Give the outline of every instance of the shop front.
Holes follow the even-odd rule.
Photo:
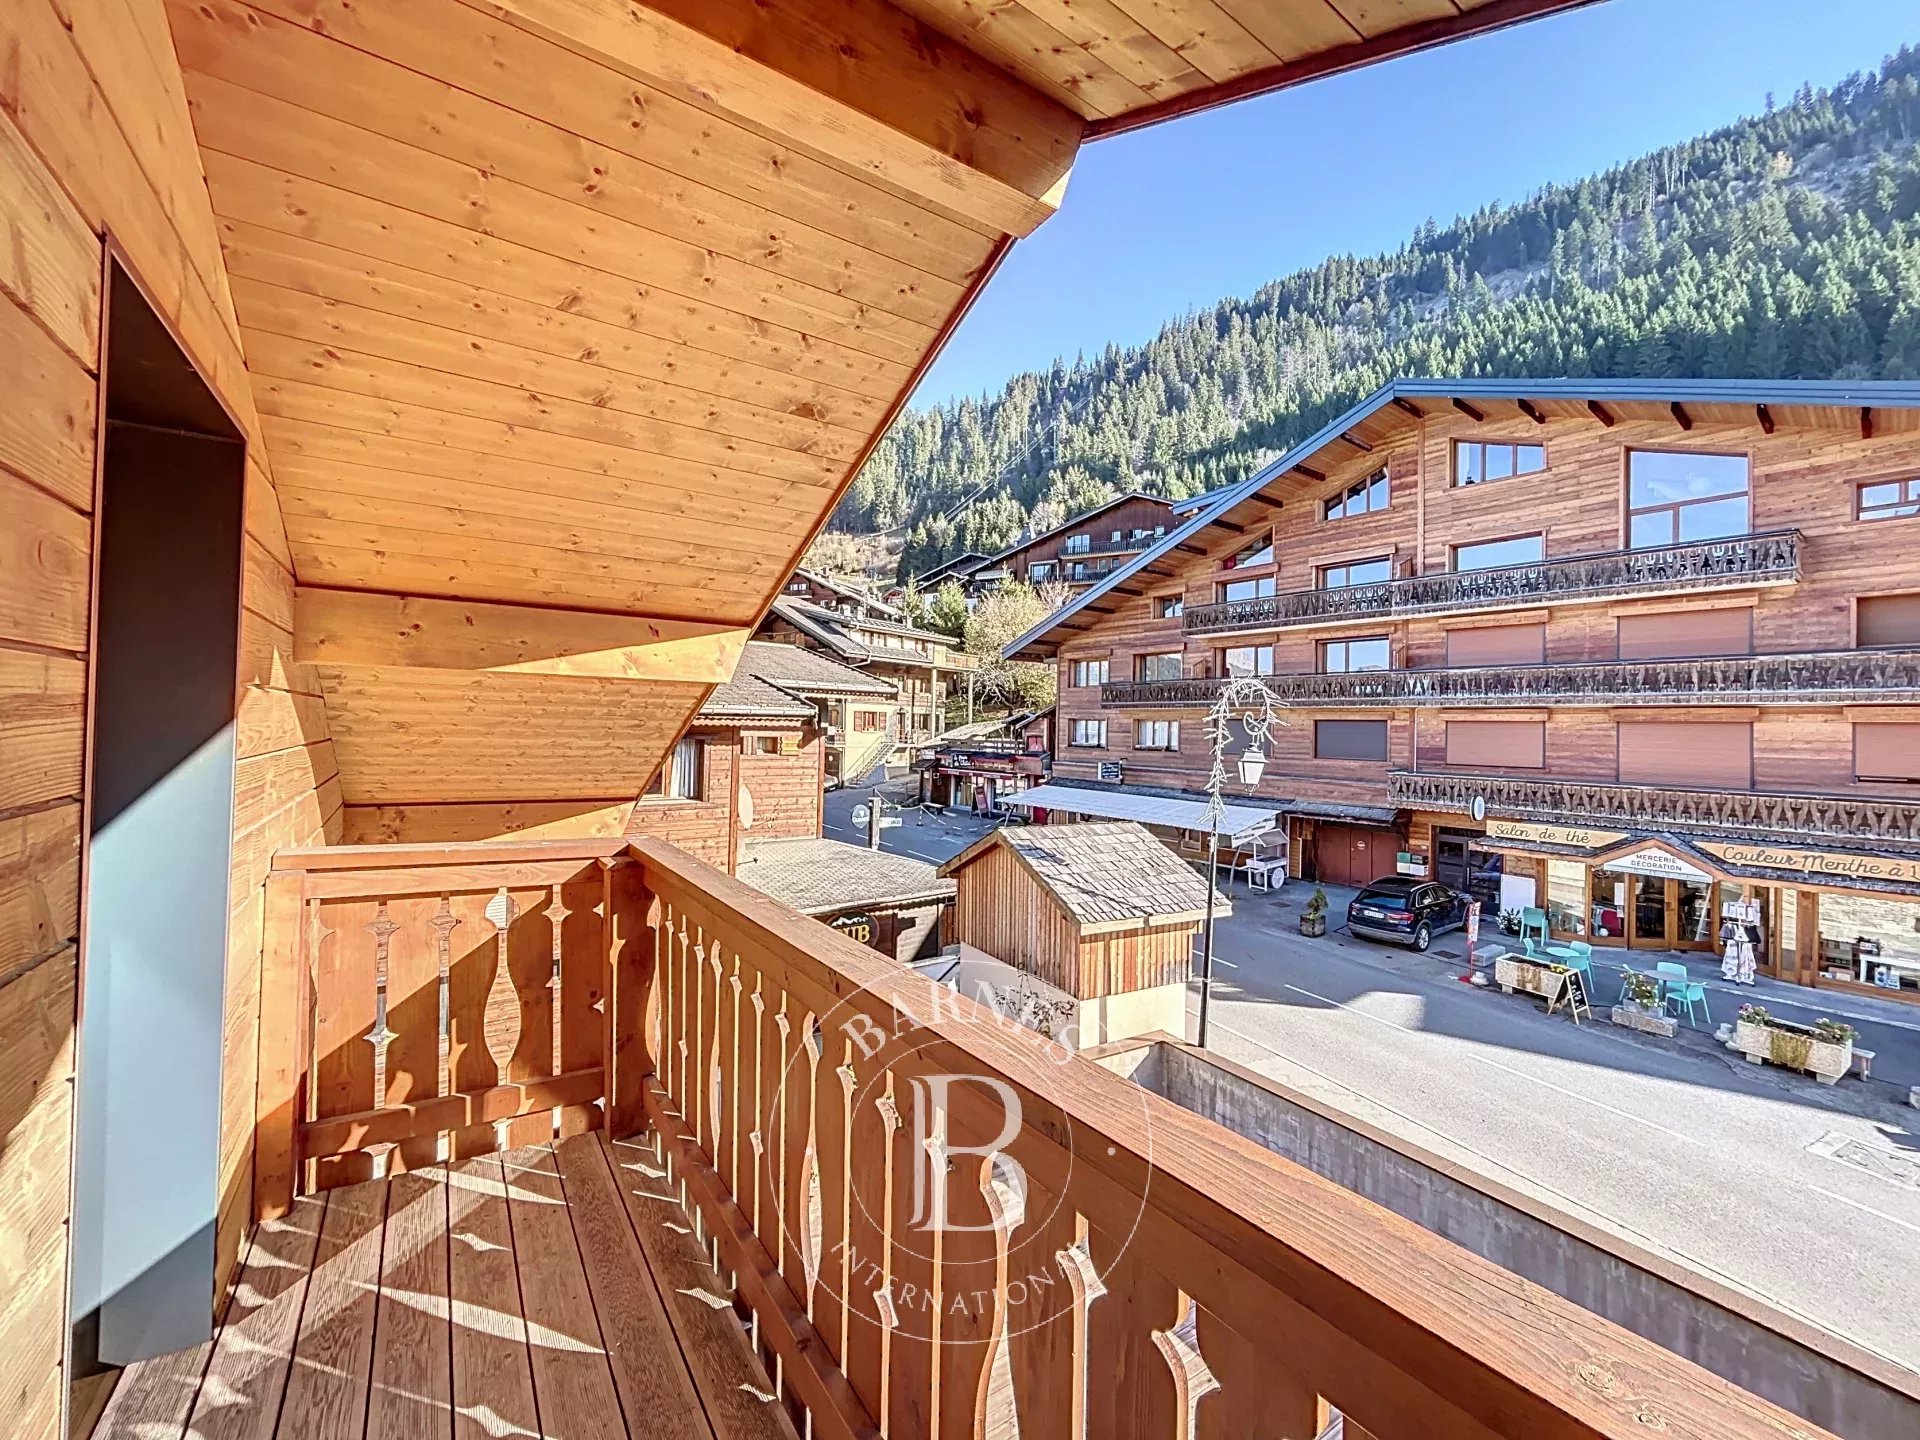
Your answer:
[[[933,806],[968,809],[982,815],[999,814],[1006,799],[1045,781],[1048,756],[1041,749],[1025,750],[1023,741],[1001,741],[958,747],[940,747],[923,764],[921,772],[921,800]]]
[[[1634,951],[1724,953],[1728,943],[1753,945],[1755,972],[1793,983],[1920,1001],[1920,860],[1747,844],[1671,834],[1632,833],[1488,819],[1484,832],[1468,838],[1465,865],[1474,894],[1503,914],[1544,910],[1551,937]]]

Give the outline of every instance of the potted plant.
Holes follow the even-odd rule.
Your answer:
[[[1323,888],[1317,886],[1299,918],[1299,929],[1302,936],[1315,937],[1322,936],[1326,933],[1328,900]]]
[[[1521,934],[1522,922],[1521,910],[1515,908],[1500,910],[1497,919],[1498,930],[1504,934],[1517,937]]]
[[[1813,1073],[1820,1082],[1832,1085],[1851,1068],[1853,1047],[1859,1033],[1851,1026],[1824,1016],[1809,1026],[1771,1016],[1764,1007],[1751,1003],[1741,1006],[1734,1029],[1733,1048],[1746,1056],[1752,1064],[1769,1063]]]
[[[1677,1019],[1666,1014],[1660,1000],[1659,985],[1654,976],[1623,967],[1622,995],[1610,1012],[1611,1022],[1622,1027],[1671,1038],[1676,1033]]]

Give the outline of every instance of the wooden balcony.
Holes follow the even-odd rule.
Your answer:
[[[715,1436],[805,1433],[827,1440],[998,1436],[1313,1440],[1335,1406],[1353,1437],[1466,1440],[1647,1436],[1820,1440],[1824,1432],[1311,1173],[1007,1022],[656,841],[340,848],[282,853],[269,884],[256,1186],[261,1222],[225,1328],[210,1351],[149,1361],[124,1379],[106,1435],[174,1434],[203,1409],[228,1434],[373,1435]]]
[[[1920,650],[1850,650],[1826,652],[1523,666],[1391,670],[1261,677],[1277,696],[1299,707],[1484,707],[1745,704],[1861,704],[1920,700]],[[1115,708],[1203,708],[1213,705],[1224,682],[1216,677],[1161,681],[1112,682],[1101,686],[1102,705]]]
[[[1476,795],[1484,798],[1488,813],[1506,818],[1587,825],[1610,825],[1775,840],[1798,845],[1813,837],[1873,846],[1876,851],[1920,852],[1920,801],[1851,794],[1811,794],[1693,789],[1600,782],[1400,771],[1389,775],[1390,802],[1402,808],[1467,813]]]
[[[1515,608],[1744,589],[1795,583],[1799,578],[1801,538],[1796,530],[1783,530],[1720,540],[1556,559],[1529,565],[1416,576],[1373,584],[1290,592],[1269,597],[1189,607],[1182,618],[1184,634],[1205,635],[1325,627],[1367,620],[1393,620]]]

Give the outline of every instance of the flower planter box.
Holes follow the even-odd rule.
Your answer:
[[[1495,962],[1495,981],[1505,993],[1520,991],[1551,1000],[1558,994],[1567,972],[1562,967],[1502,954]]]
[[[1676,1033],[1678,1021],[1674,1016],[1632,1005],[1622,1004],[1611,1007],[1610,1016],[1612,1024],[1671,1039]]]
[[[1752,1063],[1768,1062],[1810,1072],[1822,1083],[1833,1084],[1851,1068],[1853,1047],[1851,1042],[1836,1043],[1819,1039],[1809,1029],[1741,1020],[1735,1024],[1734,1047]]]
[[[1303,915],[1299,918],[1299,931],[1303,936],[1312,937],[1322,936],[1326,933],[1327,923],[1325,915]]]

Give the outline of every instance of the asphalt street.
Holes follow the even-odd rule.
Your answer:
[[[1218,923],[1211,1045],[1226,1056],[1796,1315],[1920,1374],[1920,1111],[1896,1103],[1920,1076],[1920,1030],[1902,1008],[1774,986],[1756,998],[1814,1013],[1854,1014],[1876,1052],[1876,1084],[1851,1079],[1834,1088],[1749,1063],[1698,1033],[1679,1043],[1633,1036],[1601,1021],[1577,1027],[1528,999],[1460,984],[1462,936],[1446,936],[1428,956],[1358,940],[1334,930],[1319,940],[1300,937],[1295,923],[1308,886],[1263,896],[1233,885],[1234,917]],[[990,828],[976,816],[903,810],[901,826],[883,831],[883,849],[939,864]],[[850,812],[872,794],[866,786],[826,796],[826,834],[864,844]],[[1617,966],[1596,955],[1597,987],[1604,1005],[1617,987]],[[1715,1020],[1730,1020],[1742,990],[1714,991]]]

